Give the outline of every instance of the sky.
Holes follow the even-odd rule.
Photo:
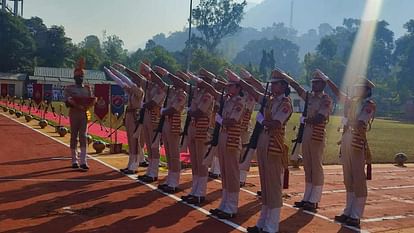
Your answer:
[[[159,33],[163,33],[167,34],[188,27],[189,7],[190,0],[70,0],[26,0],[24,3],[24,18],[29,18],[33,16],[37,16],[43,19],[44,23],[49,27],[52,25],[59,25],[64,26],[67,36],[71,38],[74,43],[78,43],[84,39],[87,35],[97,35],[101,40],[105,29],[107,35],[118,35],[124,42],[124,47],[131,51],[143,46],[147,40]],[[248,0],[248,5],[253,5],[261,2],[263,0]],[[200,0],[193,0],[193,7],[199,4]]]

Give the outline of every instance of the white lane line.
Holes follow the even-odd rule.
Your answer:
[[[111,159],[127,158],[130,156],[127,155],[117,155],[113,156],[107,155],[89,155],[92,157],[96,158]]]
[[[386,190],[403,189],[409,189],[414,188],[414,185],[403,185],[399,186],[389,186],[381,187],[375,188],[377,187],[370,187],[369,186],[368,191],[375,191]],[[339,189],[335,190],[328,190],[321,192],[324,194],[340,193],[344,193],[347,191],[344,189]],[[303,195],[305,193],[301,192],[295,192],[295,194],[299,195]]]
[[[404,172],[411,172],[414,170],[412,169],[405,169],[399,170],[393,169],[391,170],[377,171],[373,171],[373,174],[380,173],[388,173],[390,174]],[[340,172],[326,172],[323,174],[328,175],[341,175],[344,173]],[[295,173],[291,173],[291,175],[296,176],[303,176],[305,175],[304,172],[293,172]],[[248,177],[252,178],[259,177],[259,174],[252,174],[247,176]]]
[[[410,214],[411,215],[403,215],[391,216],[387,216],[376,218],[364,219],[360,221],[364,222],[368,222],[366,223],[373,222],[379,222],[389,220],[394,220],[410,218],[414,217],[414,215]]]
[[[63,179],[65,178],[58,179],[38,178],[20,178],[22,179],[16,178],[0,178],[0,181],[24,181],[43,182],[121,182],[119,183],[127,182],[131,183],[131,180],[122,180],[116,179],[118,180],[112,179],[68,179]]]
[[[352,230],[358,232],[365,233],[369,233],[369,231],[346,225],[343,225],[339,223],[334,221],[334,220],[322,215],[308,211],[304,210],[301,210],[305,213],[322,219],[327,221],[338,225],[342,225],[344,227]],[[257,196],[257,193],[251,191],[243,188],[240,188],[240,190],[247,193],[252,195]],[[283,203],[284,206],[294,209],[299,210],[299,208],[293,207],[294,206],[287,203]],[[215,179],[212,180],[219,183],[222,183],[221,180]]]
[[[242,232],[247,232],[247,229],[235,223],[228,220],[222,219],[220,219],[210,214],[207,210],[197,206],[182,202],[179,202],[190,207],[200,212],[217,220],[238,230]],[[1,113],[4,116],[20,124],[41,134],[59,143],[68,147],[70,147],[69,145],[40,131],[20,122]],[[138,181],[139,183],[148,187],[151,189],[163,194],[177,201],[181,201],[182,199],[174,195],[166,193],[158,189],[153,185]],[[120,170],[116,168],[111,165],[104,162],[89,155],[88,156],[89,158],[110,168],[116,171],[117,173]],[[128,177],[133,180],[134,180],[136,176],[126,176]]]

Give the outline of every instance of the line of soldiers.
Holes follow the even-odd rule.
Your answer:
[[[180,145],[188,146],[192,167],[192,185],[191,192],[180,199],[190,204],[200,204],[205,201],[208,176],[208,168],[214,160],[219,162],[222,181],[222,198],[219,207],[209,211],[220,219],[234,218],[237,213],[240,188],[245,182],[253,158],[257,157],[260,177],[262,204],[260,216],[255,226],[247,228],[248,232],[278,232],[279,228],[280,211],[283,204],[282,197],[283,175],[288,167],[289,159],[289,149],[285,140],[286,125],[293,111],[292,102],[289,96],[290,86],[294,88],[302,99],[307,99],[308,111],[307,117],[300,120],[306,125],[302,144],[305,175],[305,189],[303,199],[295,203],[296,207],[315,212],[321,199],[324,178],[322,160],[326,134],[325,128],[332,110],[332,99],[324,91],[326,83],[345,105],[344,130],[341,145],[341,159],[343,164],[344,180],[347,192],[347,203],[343,214],[335,217],[337,221],[358,227],[363,211],[367,194],[364,166],[366,162],[370,163],[370,153],[367,145],[366,134],[371,125],[375,111],[375,104],[370,98],[373,83],[365,79],[360,79],[355,85],[355,94],[351,96],[344,94],[325,74],[318,70],[313,74],[312,89],[309,93],[287,74],[279,69],[273,70],[266,88],[246,70],[242,70],[240,77],[231,70],[225,70],[227,81],[202,68],[197,75],[179,71],[173,74],[161,67],[152,67],[147,63],[141,63],[139,73],[119,64],[104,70],[116,83],[125,89],[129,97],[125,121],[129,146],[129,161],[127,167],[120,170],[126,174],[134,174],[139,164],[139,154],[145,143],[148,153],[148,166],[145,174],[137,177],[141,181],[150,183],[158,180],[160,153],[160,146],[163,142],[166,151],[168,170],[166,181],[157,187],[166,193],[174,193],[178,190],[181,166],[180,159]],[[256,125],[253,131],[250,125],[252,113],[259,102],[261,107],[256,117]],[[182,134],[182,116],[186,111],[187,119]],[[179,140],[184,133],[185,143]]]

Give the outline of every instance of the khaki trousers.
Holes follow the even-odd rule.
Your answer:
[[[268,150],[270,138],[270,136],[267,132],[263,131],[259,137],[257,152],[258,161],[259,169],[260,181],[262,193],[262,203],[270,209],[281,208],[283,204],[282,199],[282,179],[281,179],[283,172],[282,155],[272,156],[268,154]]]
[[[314,186],[322,186],[324,183],[323,159],[323,154],[325,146],[325,141],[320,141],[312,140],[312,132],[313,130],[311,126],[306,126],[304,131],[302,147],[303,158],[303,162],[305,174],[305,179],[306,183],[310,183]]]
[[[347,192],[354,192],[356,198],[367,197],[367,184],[365,170],[365,149],[360,149],[352,147],[352,142],[353,136],[351,130],[347,130],[344,134],[342,140],[341,147],[341,151],[343,167],[344,184]]]
[[[86,112],[78,110],[71,108],[69,112],[69,117],[71,134],[70,143],[70,148],[76,150],[77,146],[78,138],[79,136],[79,140],[80,148],[86,148],[87,142],[86,136],[87,126],[87,119]]]

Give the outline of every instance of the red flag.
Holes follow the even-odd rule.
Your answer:
[[[8,84],[4,83],[3,83],[1,85],[1,95],[3,98],[7,96],[8,92]]]
[[[35,102],[35,103],[39,105],[43,99],[43,84],[33,84],[33,99]]]
[[[97,101],[94,108],[94,112],[97,117],[101,120],[108,114],[109,110],[109,96],[110,84],[95,84],[95,96],[97,99]]]

